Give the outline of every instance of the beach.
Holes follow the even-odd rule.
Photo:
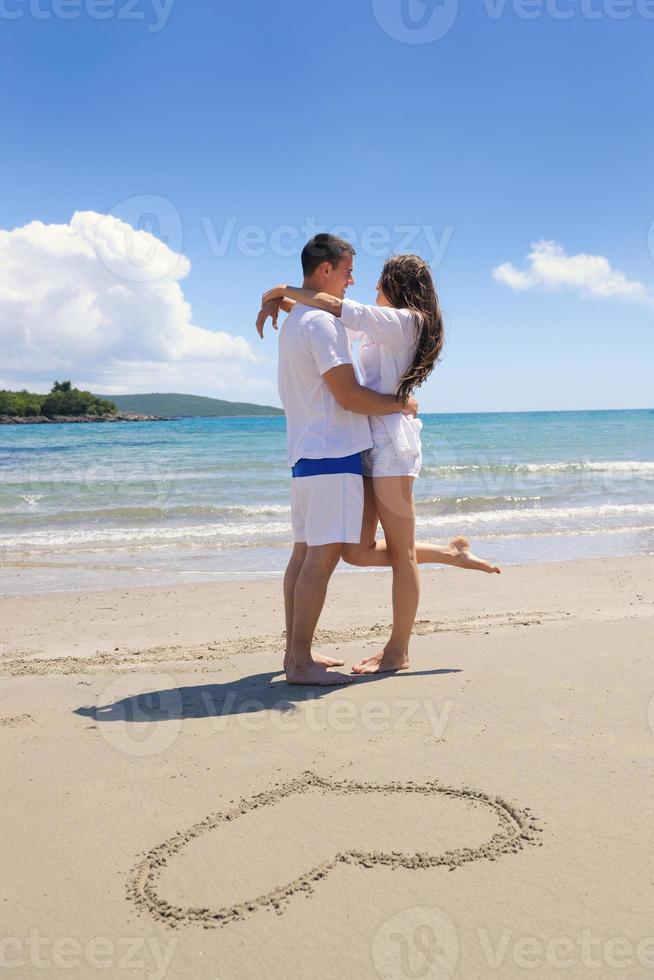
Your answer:
[[[654,224],[651,108],[653,0],[488,0],[373,0],[363,3],[184,3],[173,0],[0,0],[5,86],[0,281],[0,980],[654,980],[654,331]],[[340,161],[323,144],[338,136]]]
[[[612,977],[643,978],[654,975],[654,901],[650,861],[654,709],[651,658],[654,611],[654,557],[636,556],[511,565],[499,577],[448,569],[426,570],[408,673],[360,680],[346,690],[304,690],[288,686],[279,672],[283,647],[282,587],[278,579],[9,596],[0,598],[2,691],[0,713],[4,781],[3,968],[8,976],[231,978]],[[352,663],[376,649],[388,630],[390,576],[377,573],[335,575],[318,633],[319,650]]]

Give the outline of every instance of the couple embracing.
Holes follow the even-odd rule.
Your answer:
[[[268,316],[276,327],[280,309],[289,314],[280,331],[278,370],[279,393],[287,419],[288,461],[292,471],[291,506],[294,547],[284,578],[286,626],[285,674],[290,684],[331,686],[349,683],[355,678],[335,669],[344,663],[312,653],[312,644],[330,578],[340,559],[360,567],[392,567],[393,630],[383,650],[351,668],[354,675],[396,671],[408,668],[409,642],[419,603],[419,563],[442,563],[493,573],[500,569],[472,555],[467,539],[458,536],[445,546],[415,543],[414,481],[419,475],[422,461],[418,405],[413,394],[432,372],[444,344],[443,318],[429,266],[417,255],[397,255],[387,259],[378,282],[376,304],[366,305],[344,298],[353,281],[354,247],[331,234],[319,234],[302,251],[303,287],[278,286],[265,293],[256,324],[261,337]],[[354,369],[351,340],[361,340],[359,359],[361,384]],[[385,540],[375,539],[380,522]]]

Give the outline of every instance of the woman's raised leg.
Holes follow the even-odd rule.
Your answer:
[[[461,568],[480,571],[492,574],[500,574],[501,570],[499,566],[479,557],[472,553],[470,543],[465,536],[456,536],[445,546],[429,544],[422,542],[416,542],[416,548],[417,560],[419,564],[446,564]]]
[[[364,510],[360,544],[345,544],[342,553],[342,558],[346,563],[360,567],[386,567],[390,565],[386,551],[385,541],[376,541],[376,536],[379,520],[372,478],[364,476]]]
[[[379,519],[372,478],[364,476],[364,513],[361,540],[359,544],[349,544],[344,546],[342,557],[346,563],[360,567],[388,567],[392,564],[385,540],[376,540],[376,536]],[[416,557],[418,564],[446,564],[461,568],[499,574],[501,570],[495,565],[474,555],[470,549],[470,544],[467,538],[461,536],[453,538],[446,546],[421,542],[416,542]]]

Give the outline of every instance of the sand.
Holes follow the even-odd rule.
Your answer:
[[[654,742],[653,622],[654,557],[511,567],[498,577],[447,569],[426,572],[409,673],[362,679],[346,690],[290,689],[279,673],[284,613],[278,581],[0,599],[0,737],[3,783],[0,969],[9,976],[69,978],[395,978],[654,977],[654,874],[651,864]],[[336,575],[318,636],[323,649],[353,662],[374,650],[388,629],[388,573]]]

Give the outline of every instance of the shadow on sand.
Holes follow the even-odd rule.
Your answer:
[[[246,676],[232,682],[204,684],[141,692],[119,698],[111,703],[78,707],[74,713],[101,722],[152,722],[255,714],[262,711],[276,711],[291,714],[300,711],[300,705],[327,698],[331,695],[354,689],[350,687],[297,687],[287,684],[281,672],[273,671]],[[459,668],[442,668],[432,670],[403,672],[395,675],[398,686],[397,694],[401,697],[402,677],[433,676],[460,672]],[[356,688],[389,678],[388,674],[359,676],[352,687]],[[125,687],[136,678],[127,676]]]

